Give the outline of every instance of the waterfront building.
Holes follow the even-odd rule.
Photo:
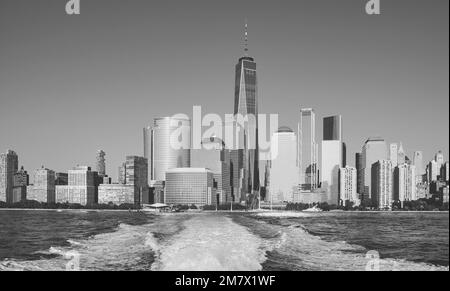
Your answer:
[[[270,179],[270,187],[269,196],[267,200],[273,203],[286,202],[293,202],[294,190],[298,188],[299,181],[298,178],[298,168],[296,159],[297,155],[297,138],[293,130],[288,127],[281,127],[273,134],[271,142],[271,148],[276,150],[276,156],[271,158]]]
[[[440,174],[441,180],[444,182],[449,183],[449,162],[445,162],[441,167]]]
[[[362,165],[364,173],[363,179],[363,183],[364,187],[362,200],[368,199],[372,199],[372,195],[371,186],[372,185],[371,178],[372,178],[371,171],[372,165],[380,160],[387,160],[387,147],[386,143],[384,139],[380,137],[372,137],[367,139],[362,149]]]
[[[113,204],[117,205],[124,204],[146,204],[150,201],[148,179],[148,161],[145,157],[133,156],[127,156],[125,161],[120,168],[119,184],[105,184],[99,185],[98,192],[98,204]]]
[[[13,196],[12,203],[16,203],[18,202],[25,201],[27,198],[27,187],[29,184],[29,176],[27,172],[27,170],[26,172],[22,166],[19,171],[14,174],[13,181]]]
[[[56,199],[55,195],[56,195],[55,185],[56,183],[55,172],[46,168],[42,167],[43,168],[35,170],[34,175],[34,185],[28,186],[27,193],[27,200],[33,200],[44,203],[55,203]]]
[[[14,176],[18,170],[18,156],[13,150],[9,150],[5,153],[1,153],[0,156],[0,202],[13,203],[14,191]]]
[[[398,150],[397,165],[393,166],[394,168],[398,165],[402,165],[406,163],[408,163],[409,159],[406,155],[405,150],[404,150],[402,142],[400,142],[400,145]]]
[[[318,164],[318,145],[315,138],[316,133],[315,118],[315,113],[313,109],[309,108],[300,109],[300,120],[298,128],[298,151],[299,173],[299,181],[300,191],[304,191],[308,192],[317,189],[319,184],[317,164]]]
[[[393,173],[392,162],[389,160],[380,160],[372,164],[371,173],[371,194],[372,200],[375,206],[379,209],[391,209],[393,200]]]
[[[91,168],[87,166],[78,166],[68,171],[68,185],[58,185],[55,187],[56,191],[56,203],[65,203],[85,205],[91,205],[97,203],[98,199],[96,196],[97,190],[95,184],[95,175]]]
[[[357,190],[357,169],[353,167],[348,166],[339,169],[339,204],[344,206],[350,203],[356,206],[360,204],[359,196]]]
[[[359,195],[360,200],[361,198],[361,197],[364,192],[364,181],[363,177],[364,175],[364,171],[362,157],[362,153],[356,153],[355,156],[355,166],[357,170],[357,192]]]
[[[102,178],[106,176],[106,170],[105,157],[106,153],[102,150],[98,150],[97,152],[96,161],[96,170],[99,176],[100,177]]]
[[[423,159],[423,152],[421,151],[416,151],[414,152],[413,163],[414,167],[415,165],[416,171],[416,182],[418,183],[422,183],[424,179],[423,178],[423,177],[426,173],[424,166]]]
[[[440,174],[440,168],[438,162],[435,160],[433,160],[429,162],[427,169],[427,175],[428,183],[430,183],[438,181],[438,178]]]
[[[165,177],[165,172],[169,169],[183,167],[190,167],[191,127],[191,122],[189,118],[173,117],[154,118],[153,126],[144,129],[144,157],[148,159],[148,180],[155,180],[164,181]],[[182,138],[179,144],[173,139],[171,137],[180,133]]]
[[[68,185],[68,173],[55,172],[55,186],[58,185]]]
[[[394,201],[400,201],[403,206],[403,202],[408,201],[413,201],[418,199],[416,192],[417,188],[415,166],[411,165],[405,163],[397,166],[394,171]]]
[[[165,185],[165,203],[171,205],[191,205],[202,206],[215,204],[217,200],[216,196],[216,192],[214,188],[214,176],[211,170],[203,168],[174,168],[176,169],[171,169],[166,172]]]
[[[436,153],[435,158],[436,163],[437,163],[439,169],[442,165],[443,165],[445,161],[444,159],[444,155],[442,151],[438,151],[438,153]]]
[[[328,196],[328,203],[332,205],[339,205],[339,169],[344,167],[344,150],[342,138],[342,118],[339,114],[339,116],[324,117],[323,122],[322,160],[321,171],[322,183],[322,187],[326,192]]]
[[[391,160],[392,164],[392,165],[394,168],[397,167],[398,163],[398,159],[399,153],[398,144],[396,143],[391,143],[389,147],[389,160]]]

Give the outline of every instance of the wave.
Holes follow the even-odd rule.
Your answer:
[[[37,252],[38,254],[47,255],[54,255],[57,256],[49,259],[31,260],[24,261],[14,260],[5,260],[0,262],[0,270],[67,270],[149,270],[154,260],[154,254],[159,250],[158,240],[152,230],[163,232],[167,235],[172,231],[177,231],[177,228],[171,227],[164,227],[165,223],[135,226],[121,223],[113,232],[99,234],[83,240],[77,240],[67,239],[68,246],[53,246],[46,250]]]
[[[261,270],[263,261],[265,261],[266,247],[263,240],[249,232],[246,228],[235,223],[228,217],[221,215],[215,215],[207,214],[193,217],[185,221],[183,230],[161,246],[158,256],[152,270],[187,271],[230,271],[253,270]]]
[[[450,267],[432,265],[427,263],[413,262],[401,259],[380,258],[380,255],[375,251],[368,250],[362,246],[351,244],[345,241],[326,241],[315,235],[309,232],[307,228],[300,224],[281,225],[277,224],[272,224],[268,221],[251,218],[251,221],[239,220],[243,224],[248,226],[257,234],[261,235],[269,229],[273,231],[279,231],[280,236],[272,240],[277,244],[275,248],[267,253],[267,260],[264,264],[264,270],[314,270],[323,271],[327,270],[334,271],[342,270],[351,271],[368,271],[372,270],[389,271],[448,271]]]

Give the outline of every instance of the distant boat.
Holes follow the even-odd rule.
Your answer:
[[[322,209],[318,208],[318,206],[316,205],[312,207],[307,209],[303,210],[303,212],[322,212]]]

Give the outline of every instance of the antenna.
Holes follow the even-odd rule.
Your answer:
[[[245,19],[245,23],[244,40],[244,48],[245,56],[248,56],[248,28],[247,19]]]

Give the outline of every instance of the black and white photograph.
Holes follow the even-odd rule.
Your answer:
[[[300,271],[449,271],[449,0],[33,0],[0,0],[0,276],[10,271],[151,271],[149,279],[170,274],[164,285],[171,287],[273,287],[288,283],[282,277]],[[305,282],[309,277],[293,275]]]

